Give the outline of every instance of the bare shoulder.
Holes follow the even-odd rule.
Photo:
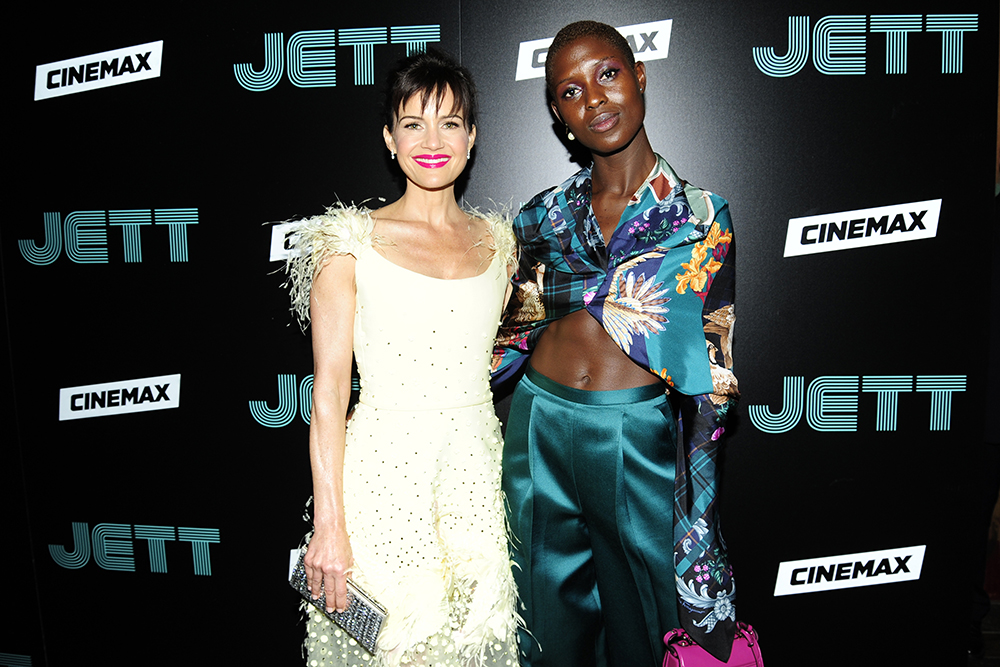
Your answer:
[[[393,203],[372,211],[371,215],[373,223],[372,245],[376,247],[383,246],[394,246],[401,243],[409,244],[419,240],[420,233],[419,225],[405,217],[397,201]]]

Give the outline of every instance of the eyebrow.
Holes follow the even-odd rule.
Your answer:
[[[423,121],[425,117],[421,116],[405,115],[406,116],[401,116],[397,119],[397,123],[409,119]],[[463,115],[455,113],[440,117],[443,119],[456,119],[460,120],[464,122]]]
[[[610,55],[596,61],[596,64],[599,65],[609,60],[617,58],[618,56]],[[554,83],[554,87],[557,87],[568,81],[574,77],[567,77],[563,79]]]

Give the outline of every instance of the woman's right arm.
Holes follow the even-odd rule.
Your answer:
[[[343,504],[343,474],[346,430],[346,413],[350,397],[351,369],[356,291],[354,280],[355,258],[349,255],[335,255],[326,261],[313,281],[310,298],[310,313],[314,362],[314,379],[309,441],[313,486],[315,531],[309,544],[305,560],[307,583],[314,598],[318,598],[322,587],[327,595],[327,611],[342,611],[347,608],[346,578],[353,561]]]

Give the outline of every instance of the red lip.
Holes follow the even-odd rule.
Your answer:
[[[592,120],[589,125],[589,129],[594,132],[601,133],[609,131],[617,125],[620,118],[618,113],[614,112],[606,112],[599,115]]]
[[[450,161],[451,156],[444,154],[424,154],[415,156],[412,159],[418,164],[423,167],[433,169],[445,166]]]

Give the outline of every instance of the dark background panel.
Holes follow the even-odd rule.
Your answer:
[[[278,264],[269,263],[270,223],[315,214],[333,202],[398,196],[401,184],[392,174],[381,134],[381,83],[393,63],[406,54],[405,44],[377,46],[374,53],[375,85],[355,86],[353,48],[337,46],[337,87],[306,89],[291,85],[286,73],[272,90],[254,93],[239,86],[232,70],[236,62],[263,66],[265,32],[283,32],[286,43],[296,31],[425,24],[441,25],[441,47],[459,52],[458,4],[438,3],[428,8],[358,5],[325,12],[284,4],[257,9],[234,5],[207,9],[169,8],[139,20],[130,11],[60,13],[45,41],[26,50],[21,67],[33,77],[35,65],[163,38],[163,69],[157,79],[37,102],[25,95],[16,103],[31,131],[20,140],[26,193],[16,201],[18,224],[6,226],[3,248],[14,385],[24,400],[18,416],[27,425],[11,455],[22,455],[33,557],[39,572],[25,581],[40,594],[48,660],[36,646],[0,646],[0,651],[29,653],[37,664],[76,664],[83,650],[114,664],[200,664],[219,660],[286,664],[298,660],[302,632],[296,594],[285,584],[289,555],[309,527],[301,519],[310,488],[306,424],[297,412],[291,424],[271,429],[252,419],[249,400],[278,405],[278,374],[295,374],[299,382],[312,372],[308,339],[291,320]],[[124,263],[121,231],[108,227],[108,264],[79,265],[62,256],[49,266],[30,266],[17,250],[17,239],[43,240],[42,212],[196,207],[199,224],[187,227],[188,262],[170,262],[166,227],[144,227],[142,263]],[[60,568],[49,554],[48,545],[73,546],[72,522],[214,528],[221,542],[209,545],[212,576],[196,575],[190,543],[166,542],[167,573],[151,572],[147,541],[133,538],[135,572],[102,570],[92,558],[81,569]],[[175,373],[182,375],[181,403],[178,409],[58,422],[58,388]],[[74,614],[65,614],[64,591],[72,591]]]
[[[1,652],[17,655],[42,656],[45,651],[39,606],[36,563],[32,559],[30,520],[25,493],[24,468],[22,464],[16,405],[16,397],[10,363],[12,352],[8,336],[9,324],[6,308],[3,314],[3,325],[0,329],[0,444],[0,508],[0,529],[3,533],[5,549],[0,550],[0,580],[9,600],[17,601],[18,613],[9,615]],[[0,240],[4,234],[0,228]]]
[[[856,433],[820,433],[802,421],[787,434],[763,434],[750,421],[744,408],[729,429],[723,486],[723,519],[737,573],[740,615],[761,630],[768,659],[776,664],[834,664],[839,658],[816,651],[817,639],[835,628],[858,639],[872,664],[956,664],[961,661],[968,601],[966,580],[955,571],[966,563],[970,480],[976,468],[974,444],[980,436],[985,313],[991,302],[983,280],[988,276],[996,109],[996,14],[980,13],[979,32],[965,34],[963,75],[941,75],[941,35],[911,34],[907,75],[884,74],[885,35],[869,34],[865,76],[831,76],[818,73],[810,60],[796,76],[774,79],[757,70],[752,58],[753,46],[772,46],[785,53],[789,15],[810,15],[812,23],[829,14],[983,12],[982,7],[892,2],[853,8],[833,3],[657,3],[583,4],[571,12],[520,1],[504,8],[525,19],[497,28],[488,5],[465,14],[466,34],[489,35],[504,48],[500,67],[492,53],[474,51],[467,60],[474,71],[496,70],[506,81],[483,91],[483,104],[497,119],[498,133],[484,116],[477,146],[479,157],[468,197],[519,203],[578,169],[545,101],[542,79],[514,81],[518,42],[553,36],[569,19],[592,18],[618,26],[673,19],[669,58],[647,62],[647,128],[652,144],[686,179],[728,197],[736,229],[739,277],[735,357],[744,405],[768,405],[779,411],[783,376],[857,375],[967,374],[967,391],[953,396],[951,431],[929,432],[929,394],[900,394],[897,432],[875,432],[875,395],[860,393]],[[782,255],[788,218],[938,198],[944,198],[937,239],[785,259]],[[920,581],[775,598],[773,594],[779,562],[916,545],[928,545]],[[911,627],[947,628],[956,641],[912,646],[894,634]],[[943,277],[955,261],[963,267],[957,280]]]
[[[818,636],[856,636],[875,663],[960,664],[959,642],[907,642],[902,636],[962,636],[969,507],[984,412],[987,310],[997,298],[986,291],[996,138],[997,8],[923,2],[847,7],[837,3],[585,2],[515,2],[364,3],[324,10],[295,3],[161,7],[140,17],[124,2],[55,12],[40,6],[29,10],[45,36],[20,32],[5,45],[19,75],[11,103],[18,121],[8,140],[17,172],[0,240],[5,308],[3,410],[4,528],[12,538],[3,563],[19,623],[0,635],[0,652],[31,655],[34,665],[76,665],[85,651],[115,665],[246,661],[282,664],[298,663],[302,629],[294,593],[283,583],[289,554],[307,528],[301,517],[311,484],[299,386],[311,372],[309,341],[289,315],[280,264],[268,261],[272,223],[315,214],[331,203],[397,197],[403,184],[381,140],[381,81],[406,48],[398,44],[374,48],[375,86],[354,86],[352,48],[337,46],[337,87],[298,89],[285,74],[270,91],[242,89],[232,71],[237,62],[263,66],[264,33],[365,27],[440,24],[441,47],[460,57],[478,79],[481,108],[476,146],[463,193],[471,206],[513,207],[580,168],[547,108],[542,79],[514,81],[519,42],[549,37],[570,20],[592,18],[620,26],[671,19],[670,57],[648,62],[647,126],[653,145],[684,178],[729,198],[739,244],[739,320],[735,356],[745,406],[730,427],[722,497],[724,521],[737,572],[740,617],[759,627],[770,665],[835,664],[837,652],[816,650]],[[753,64],[753,46],[786,49],[788,16],[846,14],[979,13],[979,31],[964,35],[964,74],[940,74],[940,34],[911,34],[907,75],[884,74],[885,36],[870,33],[865,76],[819,74],[811,62],[790,78],[768,77]],[[748,418],[746,405],[782,406],[782,377],[966,374],[968,389],[953,396],[951,431],[928,430],[929,394],[901,394],[897,432],[875,431],[875,395],[860,393],[856,433],[823,433],[802,422],[785,434],[763,434]],[[199,223],[187,227],[188,262],[171,262],[166,227],[143,228],[142,263],[125,263],[121,231],[108,227],[108,264],[76,265],[63,254],[50,266],[30,266],[17,250],[18,239],[43,239],[43,212],[196,207]],[[784,259],[788,218],[943,198],[938,236],[934,239]],[[166,542],[167,573],[151,572],[147,541],[134,539],[135,572],[60,568],[49,554],[49,545],[72,546],[72,522],[215,528],[221,541],[209,546],[212,576],[196,575],[189,542]],[[927,544],[923,573],[919,581],[774,598],[779,562]],[[160,78],[37,102],[30,100],[35,65],[164,39]],[[176,373],[183,377],[178,409],[59,422],[59,388]],[[253,419],[249,402],[297,401],[291,423],[271,428]],[[279,396],[278,377],[295,375],[295,396]]]

